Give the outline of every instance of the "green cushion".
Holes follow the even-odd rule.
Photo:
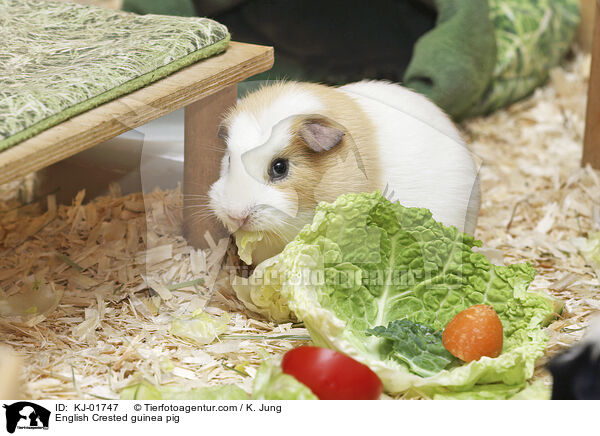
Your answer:
[[[75,115],[140,88],[197,61],[225,50],[230,37],[226,27],[212,20],[204,18],[189,18],[149,15],[143,16],[77,4],[39,0],[0,0],[0,107],[0,152]]]

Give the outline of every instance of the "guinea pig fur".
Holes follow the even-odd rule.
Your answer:
[[[396,84],[379,81],[364,81],[335,88],[313,83],[279,82],[265,86],[243,98],[226,116],[222,126],[227,149],[221,162],[220,177],[209,190],[210,208],[232,233],[240,230],[260,232],[264,235],[253,256],[255,264],[276,254],[311,220],[318,201],[334,201],[340,194],[381,190],[391,201],[399,201],[403,206],[429,208],[436,220],[472,234],[475,228],[479,207],[479,186],[477,168],[471,155],[454,124],[439,108],[425,97]]]

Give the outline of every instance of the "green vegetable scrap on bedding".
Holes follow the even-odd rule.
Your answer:
[[[571,243],[578,249],[595,272],[597,278],[600,279],[600,231],[596,232],[589,232],[588,236],[587,238],[581,237],[572,238]]]
[[[273,310],[279,317],[283,300],[295,315],[304,322],[315,345],[336,349],[367,365],[380,376],[387,392],[395,393],[413,390],[430,395],[459,392],[464,396],[481,391],[507,396],[509,392],[521,390],[533,373],[535,361],[542,356],[548,338],[542,328],[555,316],[554,304],[549,296],[526,291],[536,272],[528,263],[496,267],[483,255],[472,250],[481,241],[435,221],[427,209],[407,208],[389,201],[378,193],[343,195],[332,203],[320,203],[312,223],[307,225],[274,261],[258,265],[248,285],[253,289],[245,295],[259,295],[262,288],[273,294],[273,287],[257,278],[276,276],[283,299],[275,299]],[[439,334],[457,313],[475,304],[489,304],[498,313],[504,329],[504,347],[498,358],[485,357],[469,363],[458,362],[441,349]],[[263,314],[269,311],[265,301],[261,301]],[[416,346],[407,346],[406,339],[415,341]]]
[[[245,400],[249,399],[256,400],[318,400],[309,388],[290,375],[283,373],[278,361],[270,359],[262,362],[254,378],[251,396],[247,394],[240,386],[228,384],[190,389],[180,385],[174,385],[156,386],[145,380],[129,385],[120,391],[120,399],[151,400]]]
[[[199,60],[224,51],[227,47],[230,36],[225,26],[207,18],[189,18],[148,15],[144,16],[71,3],[37,0],[0,0],[0,126],[0,152],[73,116],[147,85]]]
[[[208,387],[194,388],[187,388],[180,386],[156,386],[144,379],[142,382],[129,385],[120,391],[120,399],[125,400],[245,400],[249,399],[248,394],[241,388],[235,385],[220,385]]]

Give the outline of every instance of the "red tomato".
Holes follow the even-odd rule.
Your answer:
[[[374,400],[379,398],[383,389],[382,383],[376,374],[368,367],[344,354],[330,349],[308,346],[302,346],[289,351],[283,356],[282,367],[284,373],[291,375],[310,388],[315,395],[321,400]]]

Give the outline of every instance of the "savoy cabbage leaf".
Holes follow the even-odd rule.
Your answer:
[[[281,296],[276,299],[280,316],[285,305],[307,326],[315,345],[336,349],[367,365],[379,375],[387,392],[395,393],[413,389],[422,390],[459,388],[464,391],[478,384],[498,383],[521,385],[532,375],[536,359],[542,355],[547,339],[542,327],[554,313],[553,306],[548,297],[526,291],[536,272],[528,263],[503,266],[492,265],[485,256],[471,249],[481,243],[453,227],[447,227],[434,220],[429,210],[404,207],[397,203],[392,203],[377,192],[370,194],[349,194],[340,196],[334,203],[319,203],[312,223],[304,227],[295,239],[287,245],[276,261],[265,266],[259,264],[254,273],[255,277],[269,277],[269,271],[278,271],[277,286],[258,280],[253,281],[251,294],[259,297],[262,289],[268,289],[271,295],[280,290]],[[370,334],[374,329],[404,319],[441,331],[456,313],[476,304],[490,304],[499,315],[504,329],[503,353],[497,358],[485,357],[461,366],[453,365],[436,373],[434,367],[427,369],[428,377],[423,377],[423,364],[416,361],[418,354],[390,352],[389,338]],[[270,312],[269,301],[263,298],[261,308],[264,314]]]
[[[238,247],[238,255],[242,261],[248,265],[251,265],[253,261],[252,258],[252,254],[255,249],[257,244],[262,240],[264,234],[257,232],[251,232],[240,229],[235,232],[234,235],[237,247]]]

